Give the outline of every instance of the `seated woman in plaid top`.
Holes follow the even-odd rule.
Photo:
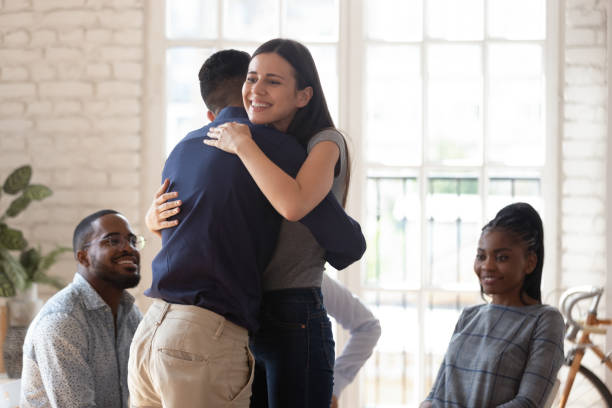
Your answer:
[[[563,348],[564,324],[562,316],[556,308],[541,303],[540,286],[544,255],[542,220],[536,211],[527,203],[516,203],[504,207],[482,230],[473,268],[480,282],[481,292],[490,297],[490,303],[466,308],[462,313],[457,323],[446,353],[431,391],[420,407],[464,407],[469,408],[492,407],[540,407],[546,402],[564,358]]]

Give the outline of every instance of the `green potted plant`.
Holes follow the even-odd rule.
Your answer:
[[[28,164],[14,170],[6,179],[0,192],[0,200],[8,195],[16,196],[10,203],[0,218],[0,297],[9,297],[8,304],[9,325],[3,347],[4,364],[10,378],[19,377],[21,372],[21,349],[27,328],[30,322],[43,304],[37,295],[37,283],[48,284],[58,289],[63,287],[64,283],[59,279],[48,275],[47,272],[63,252],[69,251],[72,249],[60,246],[44,255],[40,246],[31,247],[20,230],[11,227],[7,224],[8,220],[22,213],[34,201],[40,201],[50,196],[52,192],[48,187],[38,184],[30,184],[33,169]]]

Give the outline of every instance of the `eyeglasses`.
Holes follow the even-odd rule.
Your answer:
[[[93,240],[87,243],[83,244],[82,250],[91,245],[95,242],[99,242],[103,246],[111,248],[118,248],[123,246],[126,242],[134,249],[139,251],[143,249],[146,243],[146,241],[144,237],[140,235],[130,235],[126,237],[118,234],[114,234],[101,238],[102,239]]]

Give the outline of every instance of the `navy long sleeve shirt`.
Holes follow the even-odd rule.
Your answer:
[[[255,142],[270,159],[291,176],[295,176],[306,157],[305,151],[294,138],[268,127],[251,125],[243,108],[229,107],[222,110],[213,123],[190,133],[176,146],[166,161],[162,177],[170,179],[169,191],[177,191],[183,202],[176,227],[162,230],[162,248],[153,261],[152,270],[152,285],[144,294],[172,303],[194,305],[208,309],[253,332],[258,328],[257,320],[261,295],[261,273],[269,261],[276,245],[281,218],[265,197],[237,156],[202,143],[209,127],[232,121],[249,124]],[[347,215],[333,196],[331,193],[301,221],[309,228],[319,243],[326,251],[327,262],[340,269],[359,259],[365,250],[365,241],[358,223]]]

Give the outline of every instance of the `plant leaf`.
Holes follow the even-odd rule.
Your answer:
[[[22,232],[18,230],[12,229],[8,227],[0,230],[0,249],[5,248],[9,250],[24,250],[27,246],[27,242],[23,236]]]
[[[4,270],[4,265],[0,260],[0,297],[10,297],[15,296],[16,292],[15,288],[11,281],[9,280],[7,275]]]
[[[6,211],[6,215],[10,217],[15,217],[24,210],[25,210],[31,201],[31,199],[23,195],[22,195],[12,201],[9,207]]]
[[[65,285],[65,282],[59,278],[40,273],[41,274],[37,273],[33,276],[32,281],[35,282],[43,284],[47,284],[54,287],[58,289],[62,289]]]
[[[37,272],[45,273],[57,260],[57,259],[62,253],[72,251],[72,248],[64,247],[60,246],[45,255],[40,259],[39,266]]]
[[[31,200],[35,200],[39,201],[52,195],[52,190],[47,187],[43,185],[38,185],[34,184],[26,187],[23,193],[23,196],[28,198]]]
[[[72,251],[72,248],[64,247],[58,247],[39,259],[37,266],[31,278],[31,281],[50,285],[58,289],[64,288],[65,284],[62,279],[47,275],[46,272],[57,260],[62,253]]]
[[[21,264],[24,268],[28,276],[28,279],[32,280],[35,273],[38,269],[41,259],[40,250],[35,248],[30,248],[30,249],[22,251],[19,260]]]
[[[30,165],[26,165],[20,167],[16,169],[9,175],[5,181],[3,188],[4,192],[11,194],[16,194],[21,191],[27,187],[30,181],[32,173],[32,169]]]
[[[2,265],[2,269],[4,273],[8,279],[12,284],[15,291],[20,291],[26,286],[26,282],[27,276],[26,272],[22,266],[12,255],[7,249],[0,248],[0,264]]]

